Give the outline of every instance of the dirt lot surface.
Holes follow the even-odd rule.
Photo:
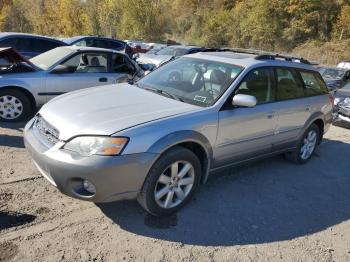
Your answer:
[[[0,261],[261,261],[350,261],[350,130],[339,127],[332,127],[314,158],[307,165],[299,166],[285,161],[281,156],[254,163],[246,166],[227,169],[211,176],[207,184],[203,185],[193,201],[176,215],[161,219],[150,217],[134,202],[98,204],[80,201],[62,195],[42,177],[33,165],[23,146],[22,133],[23,124],[8,124],[0,123]]]

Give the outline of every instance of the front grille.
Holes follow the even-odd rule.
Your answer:
[[[341,114],[349,117],[350,115],[350,105],[340,105],[339,108],[339,113]]]
[[[41,141],[46,145],[48,146],[52,146],[59,142],[59,131],[50,124],[39,115],[37,115],[33,125],[33,129],[36,135],[39,139]]]

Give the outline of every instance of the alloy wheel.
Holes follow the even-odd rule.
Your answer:
[[[190,193],[195,181],[195,173],[194,168],[190,162],[184,161],[176,161],[166,168],[159,177],[155,187],[154,194],[155,200],[158,205],[163,208],[169,209],[177,206],[183,202]]]
[[[303,141],[303,143],[301,147],[300,154],[301,159],[306,160],[311,156],[316,146],[317,142],[317,132],[314,130],[310,130],[305,137]]]

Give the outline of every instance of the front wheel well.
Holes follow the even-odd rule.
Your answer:
[[[207,176],[207,172],[209,172],[209,160],[208,155],[206,151],[203,147],[203,146],[198,143],[194,142],[183,142],[174,146],[181,146],[193,152],[198,158],[201,164],[201,169],[202,173],[201,182],[205,182]]]
[[[30,102],[31,110],[35,110],[36,106],[36,102],[34,96],[26,89],[22,87],[16,86],[5,86],[0,88],[0,91],[5,90],[16,90],[20,92],[21,92],[27,96]]]

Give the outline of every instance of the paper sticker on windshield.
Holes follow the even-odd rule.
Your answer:
[[[195,101],[204,102],[205,102],[207,98],[203,96],[196,95],[194,98]]]

